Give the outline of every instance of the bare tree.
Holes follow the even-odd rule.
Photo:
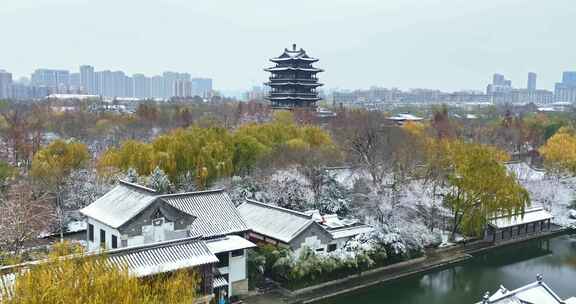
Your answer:
[[[25,243],[38,237],[40,233],[49,229],[55,217],[53,206],[49,202],[48,198],[45,194],[37,198],[29,185],[23,182],[20,182],[11,186],[6,197],[0,201],[0,251],[19,252],[23,247]]]
[[[342,112],[338,122],[339,126],[332,126],[337,142],[341,144],[343,150],[348,152],[348,161],[365,170],[370,176],[374,187],[379,188],[383,186],[386,175],[390,173],[394,162],[394,154],[399,148],[405,134],[399,127],[386,120],[384,114],[380,112],[351,111],[349,112]]]

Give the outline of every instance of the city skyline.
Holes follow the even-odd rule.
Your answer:
[[[372,85],[403,88],[436,88],[447,91],[466,89],[480,89],[494,72],[505,74],[516,83],[523,82],[528,71],[537,71],[539,88],[552,89],[563,71],[576,70],[575,42],[570,39],[570,31],[576,24],[572,17],[576,12],[568,0],[560,0],[551,4],[540,1],[496,0],[469,2],[428,0],[420,1],[316,1],[312,3],[300,0],[290,3],[300,8],[297,18],[288,17],[283,9],[274,4],[256,0],[248,0],[241,3],[218,1],[195,3],[179,0],[157,2],[52,0],[41,3],[29,0],[7,0],[0,10],[0,20],[5,29],[12,25],[3,38],[3,45],[14,47],[2,48],[0,68],[13,72],[15,79],[29,73],[37,66],[70,70],[89,61],[95,66],[154,75],[167,70],[182,70],[218,80],[218,89],[244,89],[264,83],[267,74],[261,70],[268,65],[267,57],[281,49],[296,43],[322,59],[320,68],[327,68],[323,79],[328,88],[360,88]],[[136,6],[139,14],[125,14]],[[27,24],[42,24],[41,28]],[[86,11],[94,18],[86,18]]]

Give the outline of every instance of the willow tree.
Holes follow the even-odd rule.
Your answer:
[[[63,213],[62,198],[63,189],[66,181],[72,171],[86,166],[90,158],[88,150],[84,144],[72,141],[68,142],[61,140],[57,140],[49,145],[39,150],[34,157],[32,162],[31,175],[37,183],[43,186],[49,192],[55,195],[55,200],[56,208],[60,223],[60,233],[62,239],[64,227],[63,221],[64,217]]]
[[[144,304],[167,303],[175,304],[186,303],[193,303],[196,296],[195,292],[198,281],[198,275],[191,271],[181,271],[145,280],[138,279],[130,274],[125,266],[108,264],[105,256],[86,256],[81,253],[61,259],[62,254],[71,253],[64,243],[52,253],[47,261],[20,268],[16,279],[11,287],[0,283],[0,297],[2,304],[51,304],[68,303],[75,304],[92,303],[96,304],[113,303],[121,304],[138,303]]]
[[[467,143],[455,140],[442,140],[436,143],[443,159],[436,159],[444,169],[446,182],[448,187],[444,197],[444,204],[451,210],[454,222],[451,239],[454,239],[456,233],[461,232],[468,235],[480,235],[491,216],[503,214],[511,214],[523,212],[530,202],[528,192],[519,184],[514,176],[508,173],[503,163],[508,158],[507,154],[493,147],[479,144]]]

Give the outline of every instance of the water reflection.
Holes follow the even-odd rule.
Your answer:
[[[576,235],[570,236],[566,235],[547,240],[539,240],[504,248],[476,257],[462,265],[457,266],[423,275],[400,280],[322,302],[324,304],[365,303],[439,304],[452,304],[474,303],[479,300],[485,291],[494,291],[502,284],[511,289],[515,288],[533,281],[537,273],[543,273],[545,281],[555,289],[561,297],[576,296],[575,282],[576,278]]]

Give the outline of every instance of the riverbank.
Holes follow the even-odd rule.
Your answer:
[[[250,304],[258,304],[262,303],[275,304],[302,304],[311,303],[375,285],[432,270],[449,266],[466,261],[473,256],[460,252],[444,251],[443,252],[404,262],[375,269],[334,281],[329,282],[294,291],[279,288],[272,293],[252,296],[245,299],[245,303]]]
[[[312,303],[374,286],[380,284],[449,267],[466,261],[477,255],[482,255],[492,250],[538,239],[548,238],[567,233],[570,229],[559,228],[549,233],[497,244],[487,243],[482,241],[471,243],[465,246],[461,245],[448,248],[429,251],[425,257],[396,264],[368,271],[360,274],[294,291],[279,289],[270,294],[251,296],[244,301],[248,304],[258,304],[262,303],[277,304],[297,304]]]

